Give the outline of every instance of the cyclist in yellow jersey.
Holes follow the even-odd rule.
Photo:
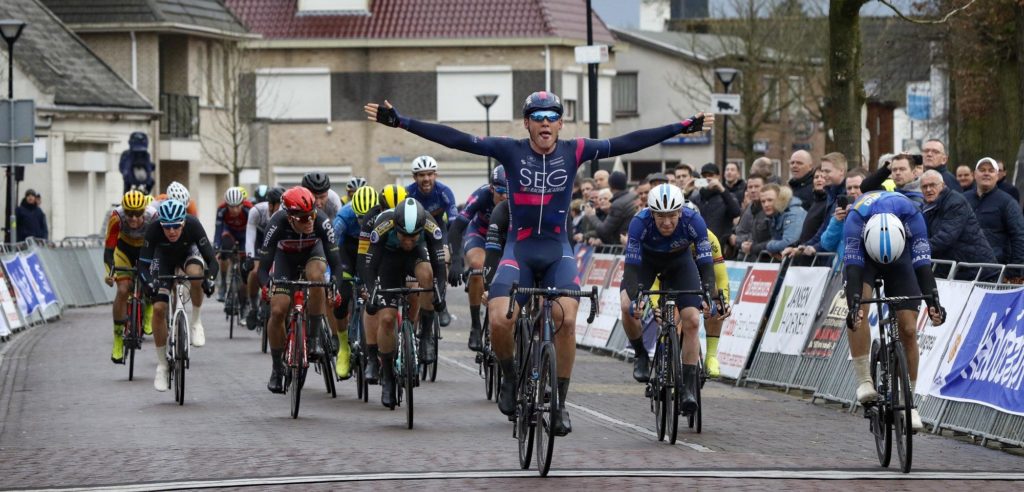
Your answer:
[[[713,317],[705,320],[705,326],[707,345],[704,364],[708,377],[719,377],[720,373],[717,357],[718,344],[724,319],[728,317],[731,313],[729,282],[728,272],[722,252],[720,242],[709,228],[708,236],[712,246],[712,252],[714,264],[715,282],[718,289],[722,294],[724,311]],[[696,254],[696,250],[691,246],[691,250]]]
[[[151,198],[136,190],[126,192],[122,199],[121,205],[112,211],[107,220],[104,247],[104,262],[107,274],[105,281],[109,287],[117,284],[117,290],[113,304],[113,330],[114,334],[111,360],[117,364],[124,364],[122,336],[126,319],[126,308],[131,286],[131,277],[128,273],[112,271],[115,267],[122,268],[132,268],[136,264],[146,229],[156,219],[156,209],[149,205]],[[151,334],[152,305],[147,302],[143,314],[143,326],[145,334]]]

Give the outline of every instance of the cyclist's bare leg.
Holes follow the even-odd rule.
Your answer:
[[[850,345],[851,358],[867,356],[870,349],[871,341],[870,331],[868,323],[869,305],[865,304],[861,306],[861,321],[855,331],[848,331],[848,337]],[[873,290],[870,285],[864,284],[861,299],[868,299],[873,297]]]
[[[724,321],[725,320],[713,318],[705,319],[704,327],[705,325],[706,335],[709,337],[720,337],[721,332]]]
[[[483,301],[482,295],[484,291],[484,284],[482,276],[474,275],[469,278],[469,302],[470,306],[479,306]],[[466,262],[469,269],[478,270],[483,268],[485,257],[485,253],[483,248],[471,248],[466,254]]]
[[[642,328],[639,320],[634,319],[633,315],[630,314],[630,307],[632,303],[630,300],[626,291],[620,291],[620,297],[621,319],[623,327],[628,339],[633,340],[642,336]]]
[[[247,295],[250,300],[256,298],[259,290],[258,274],[259,268],[259,262],[258,260],[254,262],[253,270],[249,273],[246,285],[247,287]]]
[[[283,350],[285,347],[285,331],[284,322],[291,304],[291,296],[286,293],[281,293],[272,295],[270,302],[270,315],[267,323],[269,347],[273,350]]]
[[[218,259],[219,269],[219,274],[221,277],[221,284],[226,289],[227,283],[227,279],[230,274],[229,266],[230,266],[229,262],[225,253],[224,259]],[[226,294],[226,291],[223,293]]]
[[[127,278],[116,280],[116,291],[112,309],[113,320],[116,322],[122,321],[126,318],[127,302],[131,289],[131,279]]]
[[[916,383],[918,368],[919,356],[917,339],[916,324],[918,312],[915,310],[897,310],[897,317],[898,323],[900,330],[900,338],[903,345],[908,366],[909,380]]]
[[[377,312],[376,317],[378,321],[377,340],[379,348],[379,352],[385,354],[393,353],[395,349],[395,342],[396,342],[394,325],[398,314],[397,309],[388,307],[384,307]]]
[[[325,311],[324,309],[325,289],[319,287],[309,289],[309,296],[307,304],[307,312],[312,316],[316,316],[323,315]],[[324,282],[327,268],[326,262],[318,259],[308,261],[305,266],[305,277],[307,281],[314,282]]]
[[[364,309],[363,316],[363,327],[375,327],[379,326],[378,317],[377,315],[370,315]],[[367,345],[378,345],[378,331],[375,329],[364,329]]]
[[[433,271],[430,262],[420,262],[415,267],[415,275],[420,288],[433,288]],[[433,311],[433,292],[425,292],[418,295],[418,300],[419,308],[424,311]]]
[[[202,280],[192,280],[190,283],[190,295],[194,308],[200,308],[203,302],[204,294],[202,290]],[[185,275],[190,276],[201,276],[204,274],[204,270],[201,265],[194,263],[189,263],[184,267]]]
[[[694,307],[686,307],[678,312],[678,324],[681,328],[682,340],[682,363],[688,365],[696,365],[699,361],[700,345],[699,338],[699,319],[701,315],[698,309]]]
[[[513,309],[513,319],[507,319],[505,315],[508,309],[510,299],[506,296],[500,296],[492,299],[488,302],[488,311],[493,314],[489,318],[492,347],[496,357],[500,360],[505,360],[512,359],[514,355],[514,324],[519,314],[518,309]]]
[[[411,319],[414,323],[418,322],[420,307],[421,296],[417,294],[411,294],[406,297],[409,303],[409,311]],[[407,287],[414,288],[419,287],[419,282],[410,280],[406,284]]]
[[[557,304],[552,310],[553,323],[557,330],[554,337],[556,351],[558,378],[567,379],[571,377],[575,358],[576,342],[575,335],[576,319],[579,303],[575,298],[563,297],[558,299]]]
[[[167,342],[167,318],[168,303],[163,301],[157,301],[153,303],[153,312],[152,325],[154,341],[156,347],[165,347]]]

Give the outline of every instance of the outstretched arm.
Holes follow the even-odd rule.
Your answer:
[[[392,127],[401,127],[414,134],[447,147],[483,156],[494,156],[494,138],[481,138],[460,131],[445,125],[422,122],[411,118],[400,116],[388,100],[382,106],[376,103],[369,103],[364,106],[364,111],[367,115],[367,119]]]
[[[700,113],[685,120],[660,127],[639,130],[610,139],[596,140],[584,139],[584,148],[578,156],[580,161],[607,158],[632,153],[657,144],[680,133],[692,133],[710,130],[714,122],[714,115],[710,113]]]

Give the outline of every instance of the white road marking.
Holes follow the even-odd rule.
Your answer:
[[[646,428],[620,420],[584,406],[569,402],[565,402],[569,408],[583,412],[592,417],[614,425],[626,428],[652,438],[657,439],[657,434]],[[699,444],[687,442],[681,439],[677,439],[677,444],[688,447],[696,451],[704,453],[713,453],[713,450]],[[438,356],[444,361],[462,368],[475,374],[479,373],[478,369],[446,356]]]
[[[600,470],[551,470],[548,477],[577,478],[700,478],[747,480],[905,480],[1000,481],[1024,481],[1024,473],[1017,472],[927,471],[905,474],[892,470],[841,470],[771,469],[675,470],[604,469]],[[108,491],[128,491],[172,490],[326,483],[389,481],[493,479],[536,477],[536,470],[482,470],[478,471],[449,471],[376,473],[271,477],[141,483],[85,487],[30,489],[38,492],[75,491],[89,492]]]

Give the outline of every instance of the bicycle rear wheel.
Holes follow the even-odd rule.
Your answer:
[[[142,324],[141,301],[133,296],[129,298],[128,307],[128,320],[123,329],[122,336],[124,349],[128,352],[124,354],[128,368],[128,380],[132,382],[134,375],[134,365],[136,348],[140,343],[142,332]]]
[[[535,410],[537,415],[539,432],[537,436],[537,465],[540,476],[547,476],[550,469],[555,437],[553,430],[554,415],[561,410],[563,403],[558,399],[557,376],[557,365],[554,346],[552,342],[545,342],[541,351],[538,386],[534,393]]]
[[[656,434],[659,442],[664,440],[666,434],[668,409],[666,393],[671,384],[666,373],[670,364],[666,364],[665,343],[659,339],[654,356],[654,364],[652,370],[652,374],[649,385],[652,410],[655,415]]]
[[[669,326],[669,343],[667,350],[668,387],[666,392],[667,408],[667,423],[666,421],[668,441],[673,446],[677,440],[681,407],[680,402],[681,394],[679,390],[684,383],[682,375],[680,338],[676,330],[673,313],[668,313],[666,322]]]
[[[412,323],[407,320],[403,322],[402,329],[403,333],[401,351],[402,349],[402,370],[401,374],[404,392],[405,392],[405,402],[407,422],[407,428],[412,429],[414,425],[414,402],[413,393],[417,375],[417,366],[415,362],[413,342],[413,330]]]
[[[258,324],[258,328],[261,332],[261,349],[262,353],[268,353],[268,329],[266,325],[269,318],[269,303],[262,301],[259,301]]]
[[[694,387],[696,402],[697,400],[697,410],[688,417],[688,424],[689,428],[694,429],[697,434],[702,433],[702,415],[701,392],[703,385],[702,381],[705,377],[703,365],[703,358],[701,355],[698,359],[697,370],[698,384]]]
[[[869,427],[874,437],[876,453],[881,467],[888,467],[891,461],[892,439],[892,423],[887,414],[888,403],[882,401],[877,404],[865,408],[866,416],[869,420]],[[882,367],[880,340],[874,340],[871,347],[870,358],[870,371],[872,380],[880,389],[884,389],[885,385],[881,379],[886,372]]]
[[[913,396],[910,390],[908,368],[902,343],[896,339],[891,350],[895,357],[891,359],[894,364],[890,372],[891,378],[890,388],[893,413],[893,420],[894,436],[902,473],[909,473],[912,465],[912,440],[913,432],[911,413],[913,406]]]
[[[288,390],[291,393],[290,398],[290,408],[293,419],[298,417],[301,400],[301,394],[303,374],[303,365],[306,353],[307,327],[307,321],[304,316],[300,316],[294,323],[290,342],[290,358],[289,362],[290,380]]]
[[[531,462],[535,438],[536,424],[534,417],[533,405],[536,382],[531,376],[532,357],[527,350],[521,356],[522,363],[517,366],[519,370],[518,374],[519,382],[517,386],[517,399],[515,427],[515,434],[518,440],[519,457],[521,469],[528,469]]]
[[[174,356],[175,360],[175,382],[176,388],[175,393],[179,405],[183,405],[185,400],[185,376],[188,360],[188,327],[184,312],[179,312],[176,320],[175,327],[176,331]]]

